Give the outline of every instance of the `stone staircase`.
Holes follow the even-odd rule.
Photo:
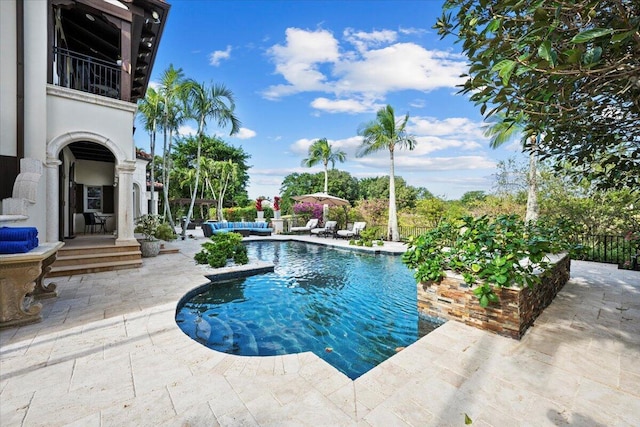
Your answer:
[[[50,272],[46,277],[57,277],[116,270],[135,268],[142,266],[142,258],[138,243],[129,245],[113,245],[115,244],[69,247],[64,247],[59,250],[57,258],[53,264]]]

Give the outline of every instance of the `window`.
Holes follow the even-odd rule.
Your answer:
[[[90,212],[102,212],[102,186],[89,186],[85,186],[86,192],[85,197],[86,201],[85,205],[86,207],[85,211]]]

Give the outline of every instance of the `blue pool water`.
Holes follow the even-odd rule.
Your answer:
[[[408,346],[438,325],[419,319],[417,310],[416,285],[412,273],[397,256],[369,254],[336,249],[298,242],[252,242],[247,245],[250,259],[258,259],[275,263],[275,272],[235,280],[213,283],[203,292],[189,299],[178,310],[176,320],[183,331],[195,340],[212,349],[238,355],[277,355],[311,351],[353,379],[358,377],[397,352],[399,347]]]

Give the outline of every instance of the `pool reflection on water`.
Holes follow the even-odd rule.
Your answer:
[[[397,256],[368,254],[298,242],[248,242],[249,258],[275,263],[274,272],[245,278],[213,283],[204,291],[187,300],[178,310],[176,320],[182,330],[193,339],[212,349],[236,355],[257,356],[278,355],[311,351],[353,379],[358,377],[432,330],[438,325],[419,318],[417,309],[416,286],[412,273]]]

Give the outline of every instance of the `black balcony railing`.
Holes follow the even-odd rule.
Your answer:
[[[54,59],[53,70],[53,84],[85,92],[106,96],[111,98],[120,99],[120,84],[121,72],[120,68],[117,64],[113,63],[58,47],[54,47],[53,54]]]

